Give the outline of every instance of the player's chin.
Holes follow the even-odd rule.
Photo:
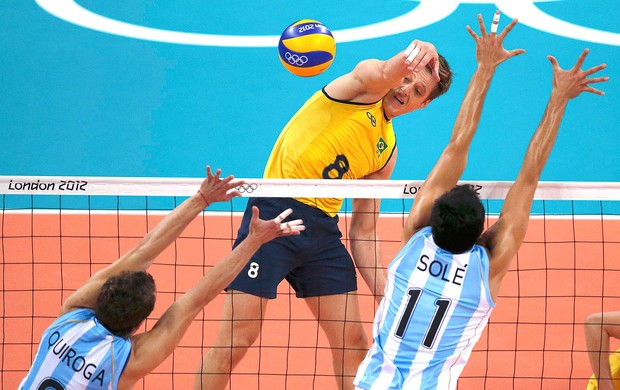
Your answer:
[[[396,101],[384,106],[384,111],[386,118],[390,118],[391,119],[407,112],[404,108],[405,107]]]

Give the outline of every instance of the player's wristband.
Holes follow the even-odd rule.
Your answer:
[[[199,189],[197,192],[204,201],[206,205],[205,207],[208,207],[210,204],[204,195]]]

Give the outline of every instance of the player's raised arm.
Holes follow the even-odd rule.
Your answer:
[[[203,181],[198,192],[183,202],[171,212],[150,231],[139,244],[109,266],[96,273],[81,287],[77,290],[66,300],[61,309],[61,314],[79,307],[92,308],[96,307],[96,300],[103,283],[110,277],[119,274],[124,271],[146,271],[158,255],[175,240],[193,219],[206,207],[215,202],[226,201],[240,194],[235,188],[244,183],[240,180],[235,180],[232,175],[222,178],[220,168],[213,175],[211,168],[207,166],[207,177]]]
[[[324,89],[331,98],[347,101],[369,103],[379,101],[391,89],[399,86],[403,79],[414,72],[423,72],[426,68],[436,82],[440,81],[440,58],[434,45],[428,42],[414,40],[405,50],[396,54],[388,60],[368,59],[362,61],[350,72],[330,82]]]
[[[401,245],[405,244],[414,233],[421,228],[429,225],[432,206],[437,198],[451,189],[456,185],[466,167],[470,145],[478,126],[484,102],[493,76],[498,65],[510,58],[526,52],[522,49],[505,50],[503,46],[504,39],[517,23],[516,18],[499,34],[495,34],[499,14],[497,10],[491,33],[487,33],[482,16],[477,15],[481,34],[477,35],[468,25],[467,30],[476,42],[476,56],[478,64],[477,68],[471,79],[453,128],[451,139],[425,181],[414,202],[406,223],[401,240]]]
[[[488,249],[491,260],[490,280],[492,296],[497,295],[499,285],[509,266],[512,259],[521,245],[527,229],[533,199],[540,176],[554,145],[563,116],[569,100],[578,96],[583,92],[589,92],[603,96],[603,92],[590,86],[590,84],[608,81],[608,77],[589,77],[597,72],[605,68],[605,63],[585,70],[580,69],[588,53],[588,48],[582,52],[574,66],[568,70],[561,69],[556,59],[551,56],[546,57],[551,61],[553,73],[552,91],[542,118],[529,144],[522,165],[515,182],[511,187],[505,199],[498,221],[482,236],[481,243]]]
[[[134,357],[127,366],[123,374],[125,383],[131,384],[151,371],[167,358],[177,346],[190,324],[201,310],[214,298],[236,277],[253,254],[265,243],[277,237],[300,234],[306,228],[301,220],[286,221],[287,217],[292,213],[292,209],[287,209],[275,218],[270,220],[260,220],[258,207],[254,207],[248,236],[228,255],[221,260],[190,290],[174,302],[150,331],[132,337]]]

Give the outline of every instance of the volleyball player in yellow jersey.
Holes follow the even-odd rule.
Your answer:
[[[301,199],[261,198],[250,200],[238,234],[239,242],[246,234],[252,205],[259,205],[262,216],[267,218],[278,210],[293,208],[293,218],[303,218],[308,234],[301,234],[299,240],[275,240],[272,245],[263,245],[247,266],[227,289],[221,327],[213,348],[205,355],[196,380],[196,389],[224,389],[230,373],[259,335],[268,300],[276,297],[278,284],[285,278],[291,284],[299,298],[303,298],[325,332],[332,348],[334,370],[339,388],[351,388],[356,371],[368,348],[368,341],[361,323],[356,292],[357,288],[355,265],[340,238],[337,213],[341,207],[342,199]],[[451,73],[447,63],[430,43],[415,40],[406,50],[385,61],[371,59],[360,62],[351,72],[336,79],[312,96],[292,118],[283,130],[273,149],[265,170],[265,177],[299,179],[389,179],[396,162],[396,141],[391,121],[395,117],[424,107],[447,90],[451,82]],[[353,212],[349,234],[353,258],[361,275],[379,302],[385,286],[384,268],[377,253],[375,228],[379,207],[379,200],[359,199],[353,201]]]
[[[620,339],[620,311],[594,313],[588,316],[585,321],[585,336],[589,359],[593,374],[587,386],[587,390],[620,390],[620,349],[612,353],[610,346],[610,338]]]
[[[280,135],[269,158],[264,174],[267,178],[303,179],[308,178],[339,179],[363,179],[370,173],[381,171],[388,163],[396,160],[391,158],[395,150],[396,140],[391,121],[385,117],[381,100],[373,104],[350,104],[331,98],[324,89],[313,95],[289,122]],[[331,198],[296,199],[320,210],[334,217],[341,207],[342,200]]]

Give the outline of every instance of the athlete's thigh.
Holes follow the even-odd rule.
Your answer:
[[[251,344],[259,334],[267,307],[268,299],[233,290],[229,290],[226,294],[223,306],[222,320],[220,324],[219,336],[214,345],[225,345],[236,344]]]
[[[319,323],[327,335],[331,343],[346,343],[350,339],[357,339],[364,336],[364,332],[361,320],[357,292],[350,292],[350,293],[330,295],[318,297],[305,298],[304,300]]]

